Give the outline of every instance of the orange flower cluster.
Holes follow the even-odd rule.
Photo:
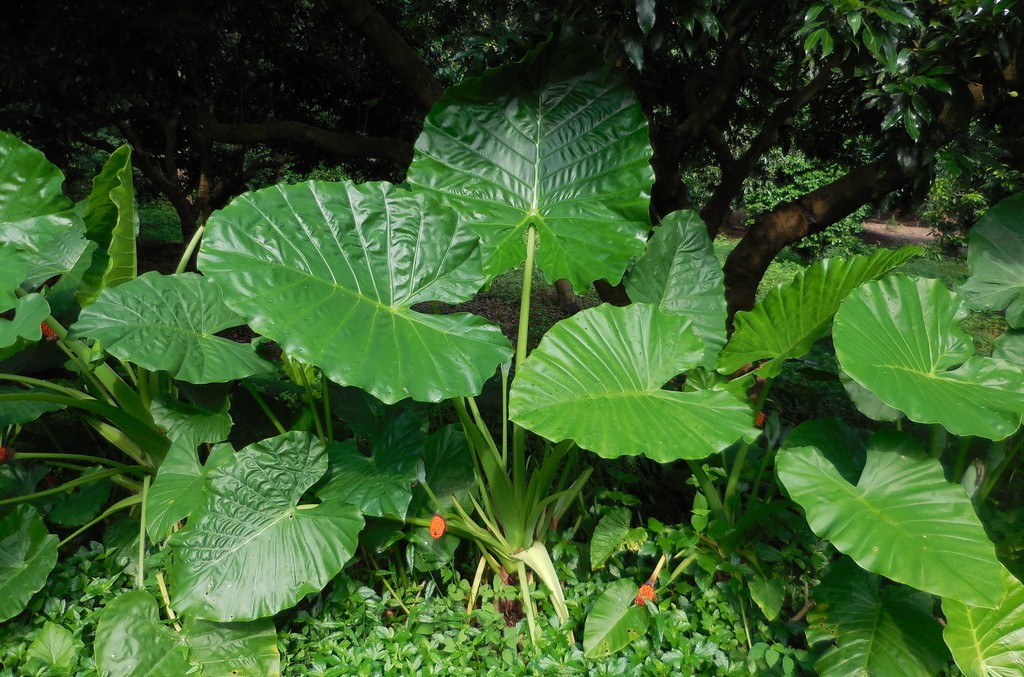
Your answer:
[[[429,525],[429,532],[432,538],[436,540],[441,538],[447,532],[447,524],[444,518],[439,514],[435,514],[432,518]]]
[[[650,583],[645,583],[639,587],[638,593],[636,599],[636,604],[639,606],[643,606],[648,602],[653,602],[655,598],[655,591],[653,587]]]
[[[755,422],[755,426],[760,428],[764,425],[766,417],[764,412],[760,411],[757,415]]]
[[[45,321],[40,324],[40,328],[43,336],[47,341],[52,342],[57,340],[58,336],[50,326]]]
[[[6,447],[0,446],[0,464],[3,464],[10,460],[13,455],[13,449],[9,449]]]

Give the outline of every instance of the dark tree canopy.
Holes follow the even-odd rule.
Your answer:
[[[1024,33],[1019,0],[948,1],[836,0],[767,3],[745,0],[667,3],[654,0],[546,3],[537,7],[486,0],[464,3],[383,0],[185,3],[62,2],[22,3],[0,27],[0,127],[19,133],[63,165],[82,143],[105,147],[126,138],[147,181],[173,203],[187,232],[259,176],[272,176],[286,165],[307,167],[324,158],[344,163],[353,176],[401,180],[424,113],[450,83],[521,55],[553,31],[575,32],[599,43],[612,66],[626,70],[650,117],[656,179],[653,194],[654,220],[684,206],[699,210],[714,235],[769,149],[794,149],[847,167],[846,175],[760,214],[725,266],[731,310],[749,307],[767,264],[785,247],[906,186],[927,183],[937,150],[956,146],[974,123],[993,137],[1016,167],[1024,167],[1024,101],[1018,69]],[[698,197],[683,181],[688,169],[713,165],[717,183]]]

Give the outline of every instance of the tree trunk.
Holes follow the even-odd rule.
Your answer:
[[[759,215],[751,228],[728,257],[724,267],[727,303],[730,322],[735,312],[752,309],[759,283],[772,260],[788,245],[808,235],[820,232],[863,206],[876,200],[899,187],[913,177],[902,170],[894,157],[886,157],[881,160],[858,167],[831,183],[790,202],[780,204],[769,212]]]

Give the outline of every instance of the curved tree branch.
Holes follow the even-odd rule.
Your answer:
[[[338,5],[350,25],[361,32],[369,41],[380,56],[399,77],[406,81],[424,108],[428,109],[442,97],[444,88],[422,58],[367,0],[339,0]]]

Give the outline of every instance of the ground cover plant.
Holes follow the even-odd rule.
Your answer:
[[[59,672],[73,662],[102,674],[274,674],[303,659],[290,638],[307,633],[322,645],[345,640],[301,669],[345,674],[352,665],[433,670],[429,651],[407,652],[425,609],[405,604],[430,582],[433,613],[451,619],[453,600],[476,622],[447,635],[427,625],[421,634],[449,644],[479,638],[501,669],[618,670],[641,662],[650,669],[795,674],[935,674],[952,661],[968,675],[1010,669],[1021,663],[1020,520],[1012,496],[1024,406],[1021,194],[993,207],[970,235],[970,277],[960,290],[894,271],[921,251],[914,246],[816,262],[728,323],[721,268],[699,214],[677,210],[650,224],[651,151],[646,120],[631,89],[581,40],[551,39],[517,61],[450,88],[427,116],[404,184],[314,181],[247,192],[213,215],[186,247],[177,273],[135,275],[136,222],[128,147],[113,153],[84,203],[72,204],[60,191],[61,173],[36,151],[8,134],[2,141],[3,381],[0,620],[44,612],[55,617],[12,660]],[[88,638],[62,627],[45,590],[60,548],[123,512],[132,517],[107,526],[107,544],[129,568],[129,579],[110,577]],[[771,407],[773,383],[791,364],[831,340],[837,379],[867,422],[861,430],[836,418],[793,422]],[[582,292],[596,280],[623,281],[632,304],[594,306],[555,324],[530,351],[529,310],[535,269]],[[645,511],[629,491],[596,491],[587,481],[621,472],[627,462],[675,469],[674,501],[688,507],[682,525],[667,525]],[[514,346],[494,324],[472,314],[434,312],[470,299],[505,271],[522,266],[521,314]],[[1002,314],[1010,330],[982,357],[958,325],[969,307]],[[407,622],[345,635],[368,609],[376,618],[399,609]],[[64,443],[49,421],[91,430],[97,441]],[[217,335],[243,324],[260,338],[243,344]],[[360,573],[380,580],[391,600],[360,583]],[[655,646],[656,661],[637,657]],[[197,272],[184,272],[195,251]]]

